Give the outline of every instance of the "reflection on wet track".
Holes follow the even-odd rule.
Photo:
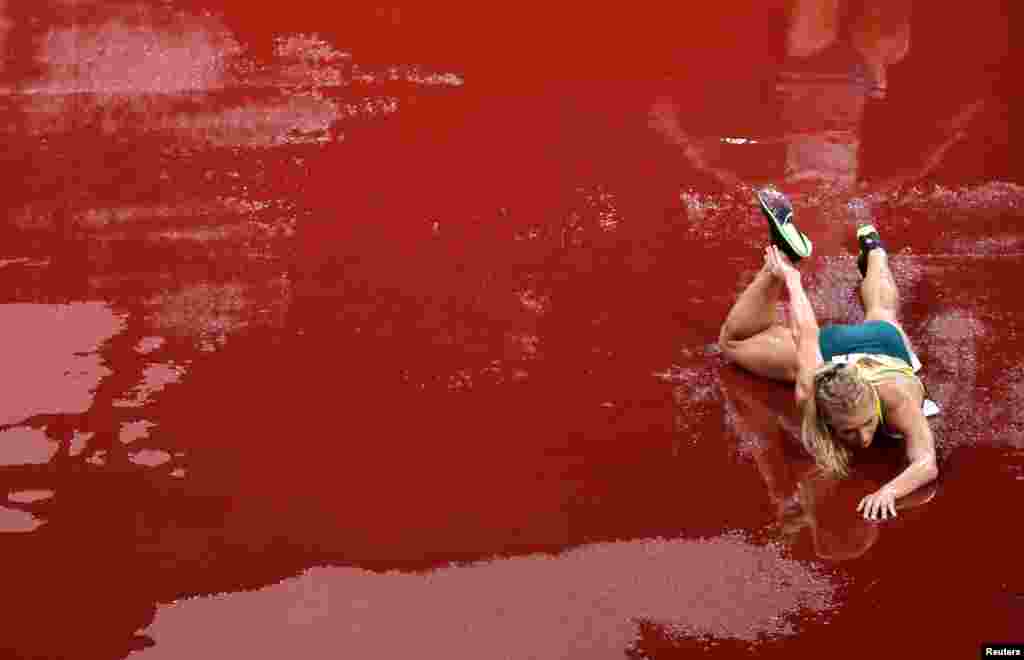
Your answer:
[[[3,398],[0,402],[0,556],[4,557],[0,653],[15,658],[355,657],[548,658],[803,657],[877,652],[974,655],[982,642],[1020,637],[1024,574],[1011,533],[1024,476],[1024,317],[1015,286],[1024,253],[1024,183],[1011,136],[1006,27],[995,1],[948,15],[900,2],[803,0],[753,10],[736,6],[618,15],[615,11],[508,13],[500,30],[487,12],[395,7],[327,10],[325,2],[277,12],[239,2],[76,0],[0,2],[0,161],[7,177],[0,245]],[[785,189],[816,249],[802,275],[820,322],[859,320],[853,228],[870,218],[884,235],[928,391],[944,410],[933,422],[942,468],[939,482],[901,501],[898,519],[875,524],[856,515],[856,502],[900,469],[900,450],[880,448],[845,481],[825,478],[799,448],[791,392],[726,366],[715,341],[734,297],[755,273],[766,234],[751,188],[771,181]]]
[[[364,657],[404,657],[424,648],[438,648],[457,657],[566,657],[579,654],[595,658],[619,658],[636,641],[641,625],[657,626],[667,638],[736,638],[754,642],[761,636],[792,634],[797,611],[824,619],[836,587],[816,569],[779,556],[777,547],[751,545],[735,535],[706,540],[654,540],[588,545],[555,557],[534,555],[441,569],[425,574],[391,573],[377,574],[353,568],[315,569],[262,591],[175,604],[163,611],[150,632],[158,643],[142,656],[177,658],[205,652],[211,656],[239,654],[262,656],[289,652],[308,659],[353,655]],[[270,623],[253,635],[252,623],[258,620]],[[209,621],[230,621],[227,627],[206,628]]]

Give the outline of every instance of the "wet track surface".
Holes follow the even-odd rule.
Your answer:
[[[942,12],[904,2],[799,2],[753,10],[736,3],[697,13],[548,12],[544,17],[390,7],[333,11],[324,3],[271,11],[234,2],[0,1],[0,123],[6,179],[0,249],[3,396],[0,400],[0,656],[16,658],[539,658],[824,657],[844,653],[975,658],[983,641],[1024,641],[1024,571],[1017,531],[1024,474],[1024,311],[1018,286],[1024,255],[1024,182],[1013,136],[1008,23],[996,1]],[[769,182],[787,192],[816,253],[800,268],[820,322],[860,321],[854,228],[871,217],[888,245],[907,330],[924,364],[923,379],[943,412],[932,420],[941,458],[939,482],[908,498],[895,521],[866,522],[855,504],[903,468],[900,449],[879,448],[842,482],[820,477],[798,444],[791,389],[752,377],[723,362],[715,342],[729,306],[757,270],[767,232],[751,190]]]

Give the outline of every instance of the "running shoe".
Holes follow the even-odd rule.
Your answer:
[[[812,243],[805,235],[798,230],[793,222],[793,210],[789,201],[783,193],[772,187],[768,187],[757,191],[757,197],[761,210],[769,221],[771,240],[794,263],[812,254]]]
[[[862,275],[866,277],[867,260],[867,256],[870,251],[877,248],[884,248],[877,229],[871,224],[860,226],[857,230],[856,235],[859,246],[859,253],[857,261],[858,268]]]

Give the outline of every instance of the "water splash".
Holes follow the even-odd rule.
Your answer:
[[[24,87],[22,91],[32,94],[77,94],[85,92],[103,94],[136,93],[144,91],[165,93],[223,88],[229,81],[227,74],[230,60],[241,53],[240,45],[217,19],[140,4],[118,6],[119,13],[97,23],[80,23],[52,28],[43,40],[40,58],[47,68],[42,80]],[[171,30],[156,27],[162,23],[176,25],[181,29]]]

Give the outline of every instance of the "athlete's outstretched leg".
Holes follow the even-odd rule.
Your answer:
[[[884,248],[879,247],[870,251],[867,255],[866,273],[860,288],[860,295],[865,311],[865,319],[870,320],[886,320],[897,322],[899,307],[899,295],[894,278],[888,265],[888,256]]]
[[[898,319],[900,298],[896,283],[888,263],[888,255],[882,244],[877,231],[873,226],[867,225],[858,229],[857,235],[860,246],[860,255],[858,259],[858,266],[864,276],[860,289],[860,295],[865,311],[865,321],[883,320],[890,322],[899,329],[908,351],[913,359],[915,355],[908,337]]]

